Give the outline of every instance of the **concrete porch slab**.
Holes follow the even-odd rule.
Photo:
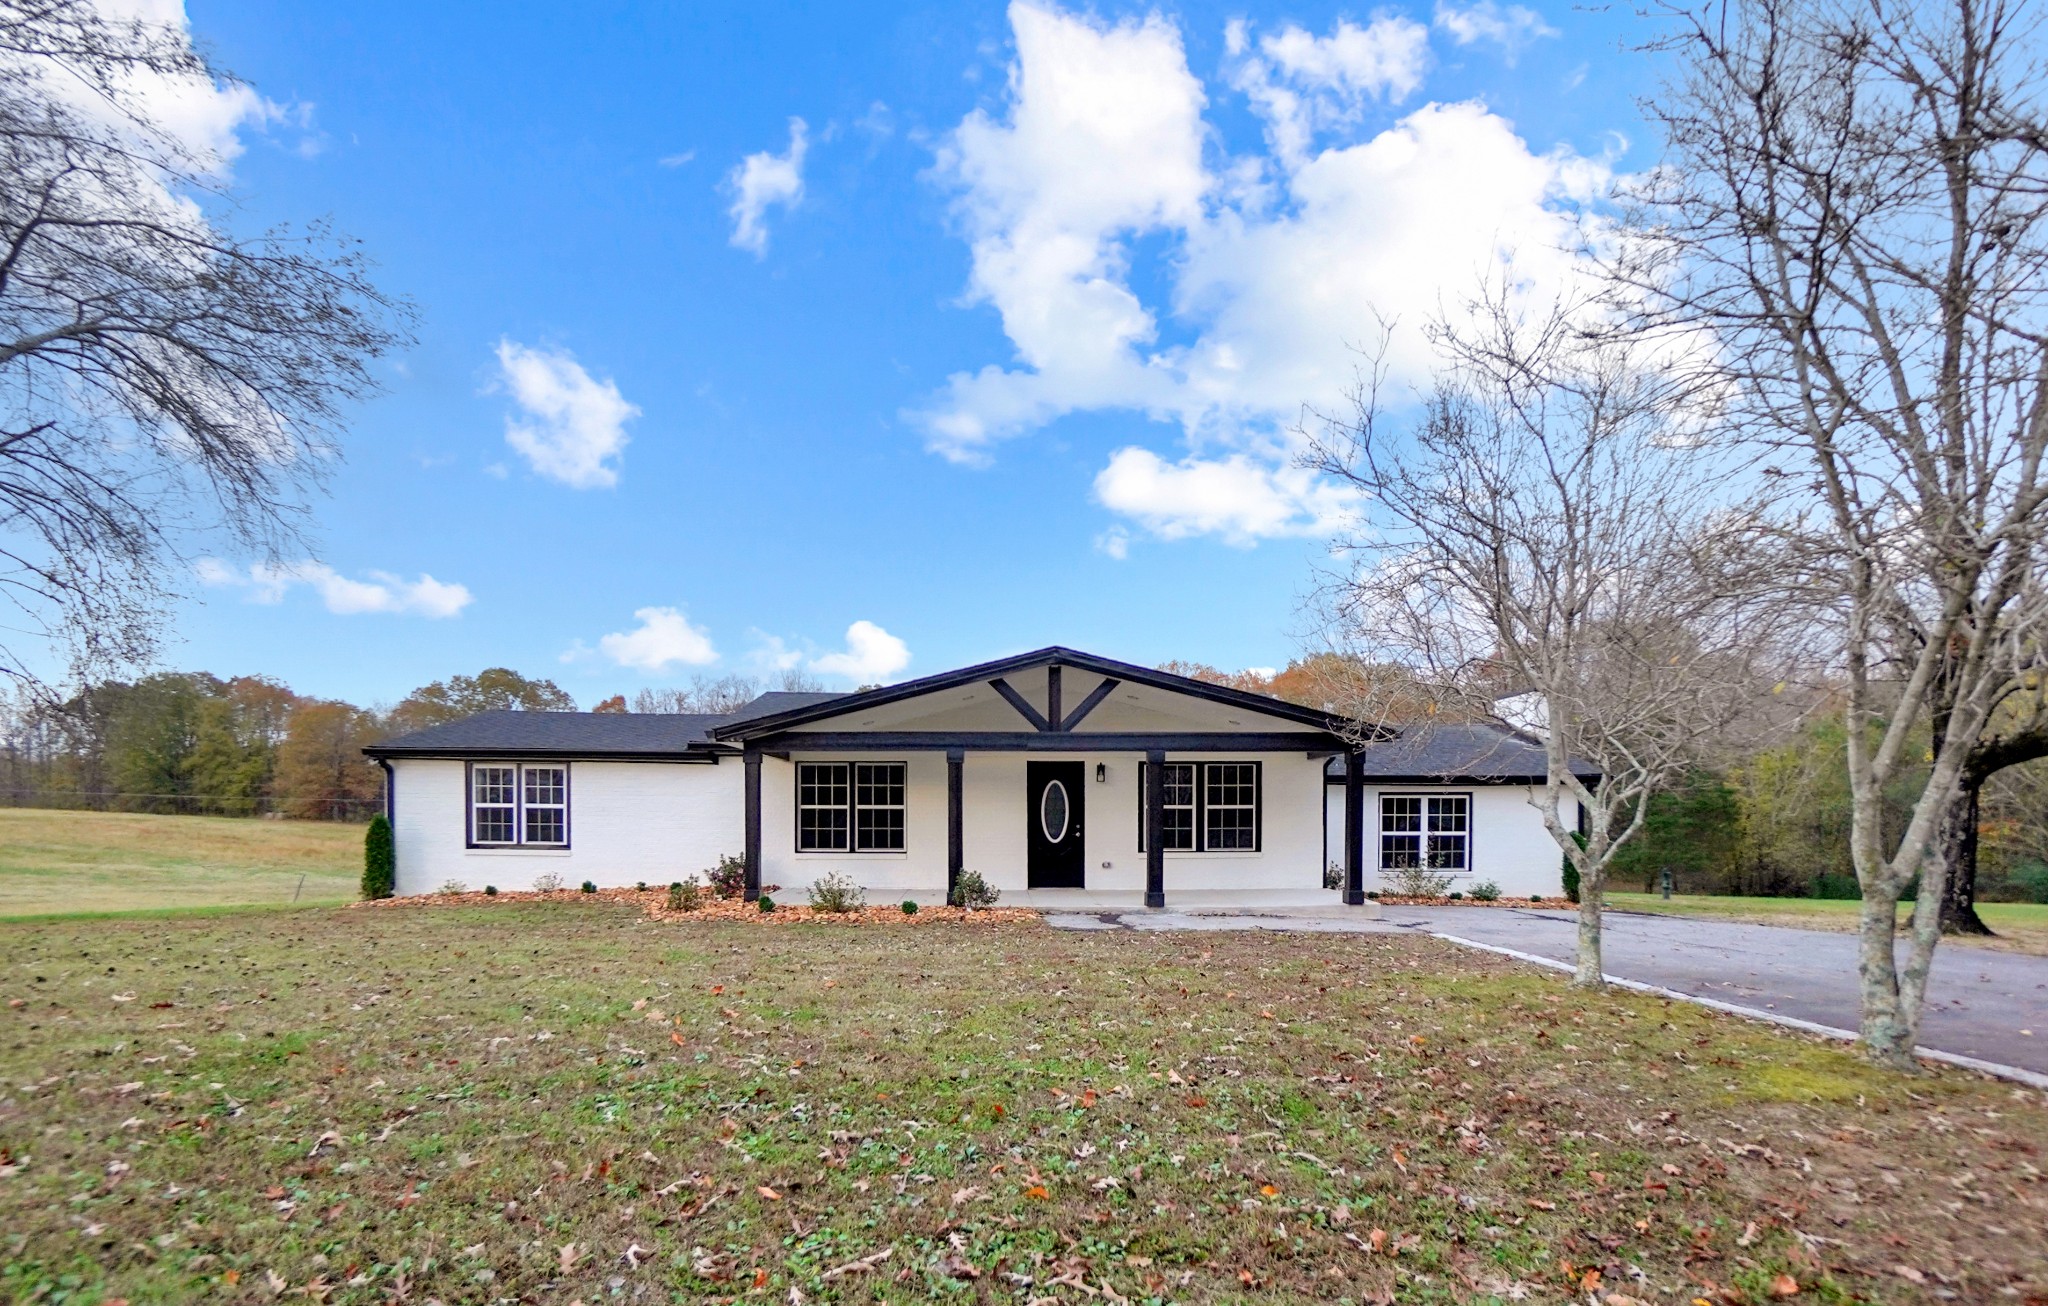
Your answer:
[[[1377,920],[1380,913],[1376,903],[1346,906],[1335,891],[1315,890],[1295,892],[1167,891],[1165,909],[1146,909],[1140,892],[1055,889],[1040,889],[1005,895],[1002,905],[1022,907],[1047,913],[1132,916],[1169,914],[1178,917],[1212,916],[1238,918],[1272,917],[1293,920],[1321,919],[1351,921]]]

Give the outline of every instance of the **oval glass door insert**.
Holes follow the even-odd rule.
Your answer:
[[[1067,832],[1069,821],[1069,805],[1068,796],[1061,781],[1055,780],[1047,784],[1041,796],[1041,825],[1046,841],[1055,844],[1061,842]]]

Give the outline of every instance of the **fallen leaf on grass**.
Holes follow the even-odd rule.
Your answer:
[[[1032,1185],[1024,1190],[1024,1196],[1029,1199],[1040,1200],[1049,1200],[1050,1195],[1046,1185]]]
[[[1778,1298],[1789,1298],[1799,1295],[1801,1289],[1799,1283],[1793,1276],[1782,1272],[1773,1277],[1770,1287],[1771,1296]]]
[[[569,1273],[580,1256],[579,1250],[575,1244],[571,1243],[560,1246],[558,1250],[558,1257],[560,1272]]]
[[[1902,1264],[1895,1264],[1892,1268],[1892,1272],[1898,1277],[1916,1285],[1924,1285],[1927,1277],[1920,1271],[1910,1266]]]
[[[781,1200],[781,1195],[773,1188],[767,1185],[761,1185],[757,1187],[757,1192],[764,1198],[771,1201],[777,1201]]]
[[[824,1280],[829,1281],[852,1274],[863,1272],[874,1268],[891,1257],[893,1250],[893,1245],[869,1255],[825,1271],[820,1277]]]

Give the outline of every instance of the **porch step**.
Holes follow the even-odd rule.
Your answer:
[[[1164,909],[1146,909],[1141,892],[1058,889],[1037,889],[1004,895],[1004,903],[1041,911],[1130,913],[1151,910],[1187,915],[1221,915],[1305,918],[1378,919],[1378,906],[1371,902],[1356,906],[1345,905],[1336,891],[1260,892],[1206,891],[1166,891]]]

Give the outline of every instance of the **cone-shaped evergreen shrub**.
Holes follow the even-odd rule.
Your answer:
[[[373,819],[366,832],[364,869],[361,884],[361,894],[364,899],[379,899],[393,896],[395,889],[395,848],[392,828],[386,817],[380,814]]]

